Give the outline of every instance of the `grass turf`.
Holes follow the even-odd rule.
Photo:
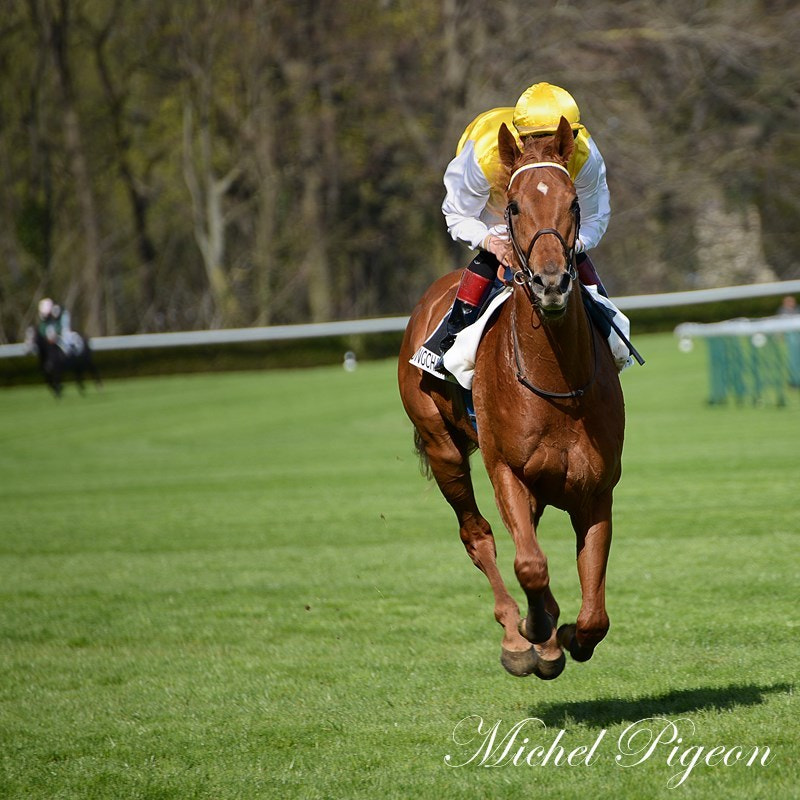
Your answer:
[[[624,475],[615,501],[615,536],[607,582],[611,634],[588,664],[569,663],[558,681],[515,680],[499,667],[500,628],[493,621],[490,587],[462,550],[453,516],[435,488],[420,476],[390,362],[364,363],[352,374],[339,368],[113,381],[81,398],[71,385],[58,403],[41,386],[0,391],[0,798],[177,798],[524,798],[553,792],[561,798],[780,798],[794,796],[800,773],[797,756],[800,733],[794,691],[798,646],[796,535],[800,524],[797,493],[800,404],[794,395],[787,407],[707,407],[704,350],[682,355],[670,336],[646,336],[636,341],[649,363],[624,374],[628,420]],[[468,760],[481,742],[453,741],[455,725],[474,714],[498,726],[498,740],[529,716],[524,748],[551,744],[561,729],[565,752],[601,739],[591,764],[451,766]],[[579,606],[573,535],[563,514],[550,510],[543,519],[541,536],[564,621],[574,619]],[[663,744],[633,767],[617,764],[618,740],[629,725],[650,716],[674,720],[689,752]],[[702,747],[747,748],[769,746],[771,763],[698,763],[675,791],[667,786]],[[484,512],[496,528],[500,564],[515,595],[511,548],[477,457],[475,473]],[[474,718],[459,727],[458,741],[467,740]]]

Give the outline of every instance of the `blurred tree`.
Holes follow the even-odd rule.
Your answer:
[[[70,307],[80,295],[86,333],[98,336],[113,327],[114,305],[105,302],[105,279],[101,249],[101,236],[94,182],[91,174],[78,101],[78,80],[72,41],[75,36],[75,15],[71,0],[59,0],[52,2],[45,0],[31,0],[30,7],[34,29],[38,31],[40,49],[49,55],[53,65],[62,117],[64,150],[74,184],[74,189],[79,211],[79,220],[83,235],[82,264],[79,271],[80,279],[72,284],[63,301]]]
[[[38,46],[38,39],[31,27],[27,7],[16,3],[0,19],[0,71],[6,78],[0,82],[0,174],[5,188],[0,197],[0,341],[18,340],[35,307],[35,294],[48,287],[53,250],[55,202],[51,163],[53,150],[43,109],[53,104],[43,97],[46,90],[43,81],[47,61],[46,52]]]
[[[166,5],[155,0],[5,0],[0,36],[0,172],[6,188],[0,199],[0,340],[19,340],[41,294],[52,294],[74,306],[76,324],[93,333],[284,323],[408,312],[427,284],[445,270],[464,265],[470,253],[449,240],[441,215],[442,173],[467,122],[487,107],[513,104],[525,86],[540,79],[562,84],[574,94],[608,164],[613,220],[595,258],[613,294],[668,290],[798,275],[800,171],[800,63],[800,7],[780,0],[721,2],[634,0],[588,4],[568,0],[532,5],[515,0],[486,4],[473,0],[328,0],[235,0]]]
[[[132,298],[118,297],[119,304],[127,308],[130,304],[137,310],[134,316],[137,329],[149,330],[159,326],[157,321],[163,317],[163,300],[157,291],[156,274],[158,251],[150,220],[152,207],[151,173],[165,153],[165,143],[158,143],[155,148],[148,148],[137,134],[144,117],[134,109],[134,87],[153,59],[157,58],[157,32],[166,21],[164,16],[158,14],[159,4],[115,0],[93,18],[87,10],[81,20],[82,26],[88,33],[102,90],[103,112],[108,118],[110,157],[114,162],[128,202],[133,233],[134,252],[130,256],[139,260],[136,267],[138,291]]]
[[[231,203],[228,196],[242,169],[238,155],[238,143],[234,132],[226,129],[219,110],[231,79],[229,58],[235,30],[230,26],[231,14],[216,3],[203,1],[182,7],[178,45],[178,57],[183,76],[183,175],[191,200],[193,231],[204,265],[213,312],[210,322],[213,327],[241,323],[238,303],[231,281],[227,240]]]

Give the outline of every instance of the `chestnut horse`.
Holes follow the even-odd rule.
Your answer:
[[[574,245],[578,235],[579,213],[576,193],[566,167],[574,146],[572,130],[563,118],[556,135],[527,138],[522,152],[505,125],[498,136],[500,158],[508,180],[506,217],[514,249],[515,271],[512,295],[503,305],[479,347],[472,386],[477,433],[469,421],[460,389],[407,363],[451,306],[461,273],[452,273],[433,283],[410,317],[399,359],[399,387],[404,407],[414,426],[417,449],[456,514],[467,553],[492,584],[495,617],[504,630],[500,663],[514,676],[534,674],[543,679],[557,678],[565,666],[565,648],[576,661],[587,661],[610,627],[605,605],[605,580],[612,530],[612,492],[620,477],[624,430],[624,404],[618,373],[607,343],[588,318],[576,276]],[[568,512],[577,538],[577,565],[583,601],[575,623],[558,627],[559,607],[549,587],[548,563],[537,539],[537,525],[548,504]],[[477,507],[470,475],[469,455],[479,447],[503,521],[515,544],[514,570],[529,603],[525,619],[505,586],[497,564],[492,529]]]

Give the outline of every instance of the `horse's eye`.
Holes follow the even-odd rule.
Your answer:
[[[511,201],[508,206],[510,213],[514,215],[518,215],[519,213],[519,207],[516,201]]]

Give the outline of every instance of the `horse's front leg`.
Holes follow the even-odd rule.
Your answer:
[[[533,645],[538,658],[535,674],[542,679],[553,679],[563,671],[565,660],[562,648],[557,637],[556,624],[559,612],[558,607],[550,589],[547,560],[538,543],[535,526],[541,513],[535,507],[528,489],[506,465],[495,467],[491,473],[497,504],[504,522],[514,541],[516,554],[514,565],[516,576],[528,599],[528,615],[520,623],[520,631]]]
[[[595,648],[608,632],[610,625],[605,603],[605,591],[606,571],[612,536],[612,523],[611,518],[612,494],[610,490],[603,495],[585,512],[572,514],[572,522],[577,538],[577,565],[582,595],[581,609],[575,624],[562,626],[558,632],[559,641],[576,661],[588,661],[592,656]]]
[[[538,658],[530,643],[520,633],[518,628],[520,617],[519,607],[506,588],[496,562],[496,551],[494,538],[490,525],[481,514],[476,503],[470,473],[469,457],[467,451],[458,447],[449,435],[430,436],[420,433],[431,470],[443,495],[452,507],[458,519],[461,539],[471,560],[486,576],[492,589],[495,603],[494,612],[495,618],[504,630],[501,654],[501,663],[507,671],[516,676],[523,677],[534,673]]]
[[[495,602],[494,616],[497,622],[503,627],[504,633],[501,650],[501,663],[508,672],[520,678],[537,672],[538,662],[538,655],[529,642],[520,632],[520,614],[519,607],[506,588],[497,565],[494,538],[489,524],[474,507],[474,510],[464,509],[455,509],[459,520],[461,539],[472,561],[486,576],[491,586]]]

